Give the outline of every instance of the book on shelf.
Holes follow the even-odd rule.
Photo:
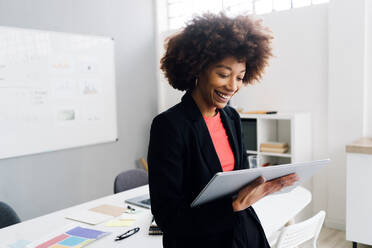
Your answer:
[[[284,148],[270,148],[262,147],[261,150],[261,152],[276,153],[286,153],[288,151],[288,147]]]
[[[269,148],[284,148],[288,147],[288,143],[282,142],[270,142],[272,141],[268,142],[262,143],[260,145],[260,148],[264,148],[262,147]]]
[[[289,149],[289,148],[287,143],[279,142],[267,142],[265,143],[261,143],[260,146],[260,150],[261,152],[278,153],[286,153]]]

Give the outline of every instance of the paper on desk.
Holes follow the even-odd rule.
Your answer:
[[[59,228],[48,234],[40,239],[34,241],[26,247],[29,248],[44,248],[48,247],[59,248],[66,248],[68,247],[81,248],[107,235],[112,234],[109,232],[105,232],[100,230],[92,229],[84,227],[77,226],[72,224]]]
[[[80,237],[88,239],[98,239],[108,234],[107,233],[107,232],[100,231],[87,228],[83,228],[83,227],[78,226],[66,232],[66,234],[77,237]]]
[[[112,215],[110,216],[116,217],[120,216],[125,210],[126,209],[121,207],[110,205],[108,205],[104,204],[106,205],[101,205],[97,207],[90,209],[90,211],[92,211],[103,214],[108,215]]]
[[[29,243],[30,245],[31,241],[23,240],[17,240],[16,242],[8,245],[9,248],[25,248]]]
[[[108,227],[118,227],[131,226],[135,221],[135,219],[119,219],[117,220],[112,220],[106,223],[105,226]]]
[[[72,213],[66,216],[65,218],[89,224],[94,225],[101,223],[108,220],[112,218],[112,216],[95,212],[93,211],[85,210],[83,211]]]

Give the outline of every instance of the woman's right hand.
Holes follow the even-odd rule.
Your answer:
[[[250,184],[241,189],[238,194],[236,199],[232,203],[234,212],[243,210],[247,208],[267,195],[281,190],[282,188],[293,185],[300,178],[295,174],[289,174],[289,175],[278,178],[268,181],[262,176],[258,178]]]

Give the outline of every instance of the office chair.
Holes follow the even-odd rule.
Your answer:
[[[126,171],[125,171],[121,173],[115,178],[114,187],[114,194],[127,190],[144,185],[148,184],[148,175],[145,170],[139,169],[134,169]]]
[[[14,210],[7,204],[3,202],[0,202],[0,229],[11,225],[16,224],[21,222],[20,219]]]
[[[317,248],[317,242],[321,228],[323,224],[325,216],[325,211],[321,211],[314,216],[302,222],[284,227],[280,232],[277,239],[270,243],[270,246],[274,248],[293,248],[313,238],[312,247]]]

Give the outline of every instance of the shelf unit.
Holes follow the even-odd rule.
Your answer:
[[[280,113],[276,114],[265,115],[257,114],[240,114],[241,118],[244,138],[243,142],[245,143],[247,156],[255,154],[261,156],[261,163],[282,164],[310,161],[312,159],[311,142],[311,118],[309,113]],[[283,154],[277,153],[262,152],[259,150],[260,144],[268,141],[285,142],[290,146],[288,152]]]

